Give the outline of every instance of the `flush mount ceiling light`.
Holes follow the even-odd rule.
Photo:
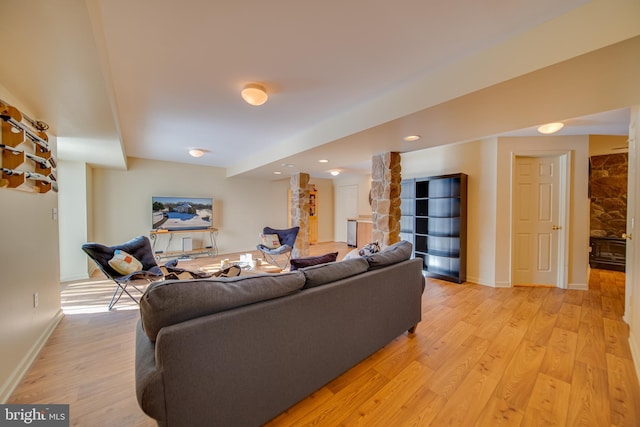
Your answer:
[[[249,84],[245,85],[241,92],[241,96],[247,103],[254,106],[258,106],[263,104],[267,101],[268,97],[265,89],[262,85],[254,83]]]
[[[330,171],[330,174],[333,176],[338,176],[340,173],[341,172],[337,170],[334,170]]]
[[[317,161],[320,163],[327,163],[330,161],[326,159],[321,159]]]
[[[191,149],[190,148],[189,153],[192,157],[198,158],[203,156],[204,155],[204,151],[200,149]]]
[[[552,134],[559,131],[560,130],[564,127],[564,124],[560,122],[553,122],[555,123],[551,123],[540,126],[537,130],[539,133],[546,134]]]
[[[404,139],[402,140],[410,142],[415,141],[420,139],[422,137],[419,135],[409,135],[402,138]]]

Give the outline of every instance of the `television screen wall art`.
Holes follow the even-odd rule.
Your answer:
[[[154,196],[152,199],[152,228],[157,229],[174,230],[205,229],[213,226],[213,198],[177,197],[162,197]]]

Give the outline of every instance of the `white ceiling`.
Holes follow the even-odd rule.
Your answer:
[[[0,38],[12,54],[0,63],[0,82],[39,120],[47,121],[58,138],[58,155],[61,159],[82,160],[101,167],[126,167],[126,156],[225,167],[229,176],[277,177],[272,172],[306,171],[317,177],[328,177],[329,168],[350,172],[368,171],[371,154],[385,150],[408,150],[399,137],[414,130],[392,125],[399,118],[509,78],[523,74],[589,50],[612,43],[611,36],[592,34],[584,40],[566,30],[568,23],[596,14],[593,8],[609,8],[605,0],[509,0],[396,0],[302,2],[298,0],[191,0],[179,2],[163,0],[0,0]],[[565,133],[626,133],[630,114],[625,109],[566,121]],[[483,54],[499,65],[501,56],[511,55],[511,67],[479,69],[452,84],[441,84],[447,75],[455,75],[469,60],[479,64]],[[261,107],[247,106],[238,95],[243,84],[261,82],[269,93],[269,101]],[[553,34],[566,38],[554,52],[530,55],[512,47],[520,39],[543,46]],[[380,144],[358,144],[344,139],[365,132],[370,140],[373,130],[380,130]],[[201,148],[208,152],[200,160],[188,156],[189,148]],[[505,133],[509,135],[530,135],[531,128]],[[327,165],[316,162],[321,156],[330,160]],[[427,147],[417,142],[411,149]]]

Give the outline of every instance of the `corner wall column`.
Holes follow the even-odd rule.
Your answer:
[[[291,198],[291,222],[292,226],[299,226],[300,228],[292,254],[293,258],[305,257],[309,255],[309,184],[310,175],[306,173],[300,173],[295,175],[291,176],[290,182]]]
[[[372,172],[371,195],[372,220],[373,224],[372,237],[373,241],[378,241],[382,248],[400,241],[400,222],[401,212],[400,208],[401,178],[401,158],[400,153],[394,152],[388,152],[375,155],[372,158]]]

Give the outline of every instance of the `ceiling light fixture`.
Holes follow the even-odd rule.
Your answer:
[[[320,163],[327,163],[330,161],[326,159],[321,159],[317,161]]]
[[[549,123],[541,126],[536,130],[540,133],[545,134],[552,134],[559,131],[560,130],[564,127],[564,124],[560,122],[555,122],[553,123]]]
[[[340,173],[341,172],[337,170],[334,170],[330,171],[330,174],[333,176],[338,176]]]
[[[241,92],[241,96],[247,103],[254,106],[258,106],[263,104],[267,101],[268,97],[265,89],[262,85],[254,83],[249,84],[245,85]]]
[[[191,149],[190,148],[189,153],[192,157],[198,158],[203,156],[204,155],[204,151],[201,149]]]
[[[402,138],[404,139],[402,140],[410,142],[415,141],[420,139],[422,137],[419,135],[409,135]]]
[[[279,171],[274,171],[273,174],[278,175],[283,174]]]

